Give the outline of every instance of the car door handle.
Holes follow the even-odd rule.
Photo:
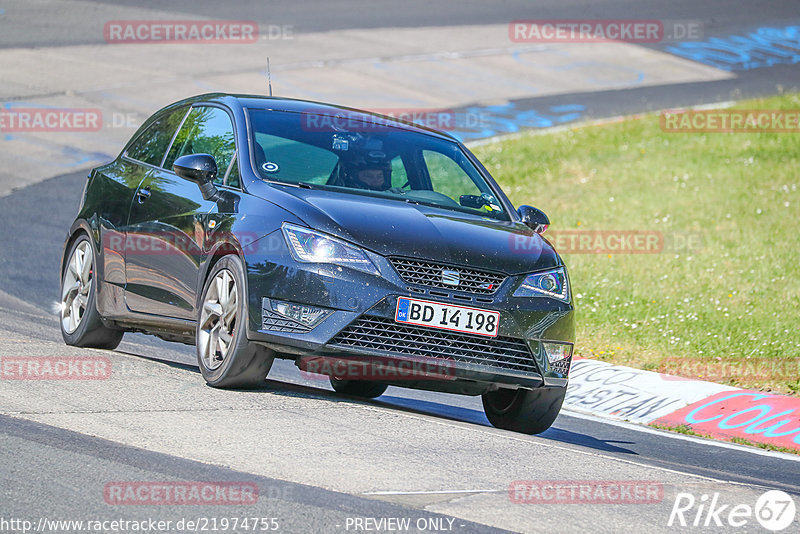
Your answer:
[[[139,190],[137,193],[137,200],[139,204],[141,204],[151,196],[151,194],[149,186]]]

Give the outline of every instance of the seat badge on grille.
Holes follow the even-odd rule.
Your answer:
[[[458,286],[460,282],[460,275],[459,271],[446,269],[442,269],[441,273],[442,281],[443,285],[454,286]]]

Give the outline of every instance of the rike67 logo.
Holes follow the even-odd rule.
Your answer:
[[[691,527],[752,527],[754,518],[764,528],[770,531],[777,532],[787,529],[794,521],[796,513],[796,506],[792,497],[783,491],[771,490],[760,496],[754,505],[725,503],[720,501],[720,495],[717,491],[713,495],[703,494],[698,498],[691,493],[681,492],[677,494],[666,526]]]

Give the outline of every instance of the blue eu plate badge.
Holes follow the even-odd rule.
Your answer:
[[[399,321],[408,321],[409,300],[403,298],[399,298],[398,300],[396,320]]]

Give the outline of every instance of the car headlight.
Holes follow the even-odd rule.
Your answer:
[[[512,295],[516,297],[550,297],[561,300],[565,302],[569,302],[569,291],[567,275],[565,267],[561,267],[549,271],[538,273],[528,275],[523,282]]]
[[[293,258],[297,261],[307,263],[327,263],[355,269],[375,275],[380,274],[376,266],[367,256],[363,250],[335,237],[304,227],[288,223],[283,223],[282,228],[283,234]]]

